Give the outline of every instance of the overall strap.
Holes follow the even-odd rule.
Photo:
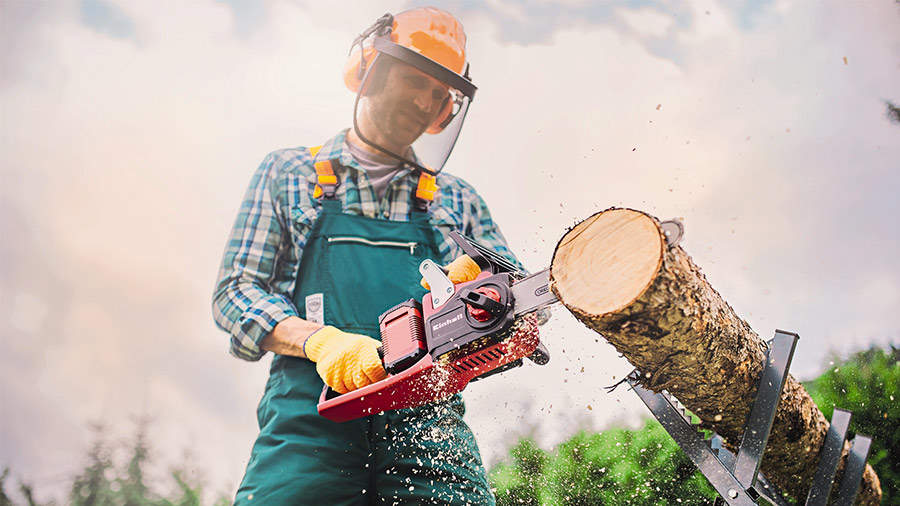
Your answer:
[[[317,184],[313,194],[313,198],[318,198],[324,195],[326,200],[334,200],[338,181],[333,169],[332,160],[322,160],[314,163],[317,176]],[[309,148],[310,156],[314,158],[320,150],[322,146],[318,146]]]
[[[419,174],[417,186],[415,193],[415,208],[419,211],[427,212],[430,205],[434,199],[435,195],[438,190],[436,183],[436,177],[421,170]]]
[[[324,196],[323,204],[336,200],[336,189],[338,185],[338,181],[333,169],[333,162],[329,160],[321,160],[313,163],[317,176],[317,183],[313,193],[313,198],[319,198]],[[427,216],[430,205],[433,201],[438,190],[436,182],[436,177],[423,171],[419,171],[417,185],[414,197],[414,209]],[[309,147],[310,156],[314,159],[323,146]],[[331,205],[325,207],[335,207]]]

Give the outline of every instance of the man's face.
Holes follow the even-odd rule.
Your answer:
[[[401,153],[424,132],[435,119],[450,96],[448,87],[432,77],[425,74],[410,65],[400,62],[389,62],[383,88],[376,93],[368,94],[361,99],[359,112],[360,126],[364,135],[391,151]]]

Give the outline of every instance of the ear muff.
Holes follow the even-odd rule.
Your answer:
[[[353,93],[358,92],[362,81],[368,68],[372,63],[376,55],[376,50],[370,45],[366,46],[366,41],[373,37],[389,37],[393,40],[397,39],[392,33],[396,25],[394,18],[389,12],[379,18],[356,38],[351,46],[350,55],[344,69],[344,83]]]
[[[363,49],[361,57],[358,45],[352,52],[345,65],[344,72],[344,83],[349,90],[355,93],[359,91],[365,72],[372,64],[377,53],[374,47],[367,47]],[[362,67],[364,61],[366,68]]]

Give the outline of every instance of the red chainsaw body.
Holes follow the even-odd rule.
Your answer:
[[[454,352],[444,354],[435,359],[426,347],[425,339],[417,329],[426,321],[446,306],[433,308],[430,292],[422,298],[421,313],[402,303],[382,316],[381,327],[386,364],[395,359],[407,359],[421,350],[426,352],[412,364],[380,381],[345,394],[338,394],[326,387],[323,391],[318,404],[318,412],[326,418],[336,422],[343,422],[389,410],[408,408],[443,399],[464,389],[471,380],[533,353],[540,342],[536,324],[527,322],[521,324],[513,323],[508,336],[498,342],[485,341],[484,345],[466,347],[464,353]],[[474,281],[455,285],[455,293],[492,276],[487,272],[482,272]]]

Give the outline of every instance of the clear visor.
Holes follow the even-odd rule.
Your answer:
[[[366,73],[361,85],[354,109],[354,128],[357,135],[363,142],[383,153],[432,174],[440,172],[448,158],[459,136],[475,87],[465,92],[405,61],[379,52]]]

